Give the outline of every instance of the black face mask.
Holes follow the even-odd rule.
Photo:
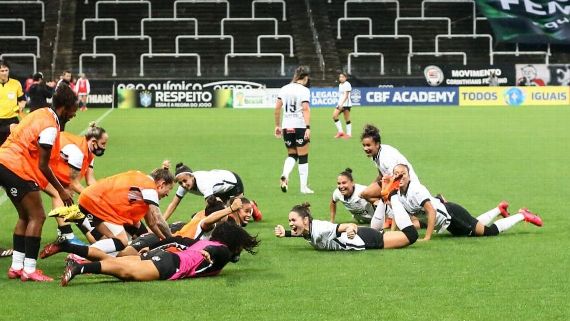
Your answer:
[[[93,153],[94,155],[99,157],[104,155],[105,149],[105,148],[98,147],[100,146],[96,143],[97,148],[93,148]]]

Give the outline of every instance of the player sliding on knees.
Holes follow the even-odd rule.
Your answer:
[[[181,186],[179,186],[173,199],[167,208],[164,214],[164,219],[168,220],[174,212],[180,203],[183,197],[188,193],[203,196],[205,199],[219,197],[223,202],[227,202],[231,197],[239,197],[244,195],[244,186],[242,180],[236,173],[226,170],[217,169],[208,171],[193,171],[187,166],[182,163],[177,163],[175,170],[175,181]],[[262,220],[262,214],[257,207],[256,203],[252,200],[253,210],[253,217],[256,222]],[[162,166],[166,168],[170,166],[168,161],[165,161]]]
[[[537,226],[543,226],[542,219],[525,208],[519,210],[517,214],[511,215],[507,211],[508,203],[504,201],[500,203],[497,207],[475,218],[465,209],[461,206],[457,204],[449,202],[442,203],[440,199],[432,197],[427,188],[418,182],[410,179],[410,171],[407,165],[403,164],[399,164],[394,169],[394,176],[401,176],[396,196],[407,213],[411,215],[427,215],[427,227],[425,236],[423,240],[429,240],[436,229],[439,232],[447,231],[456,236],[495,236],[511,228],[518,223],[522,221],[529,222]],[[498,220],[493,223],[493,220],[500,215],[504,217]]]
[[[309,209],[310,205],[307,203],[294,206],[289,214],[289,222],[290,230],[286,231],[282,225],[277,225],[274,230],[274,234],[278,237],[303,237],[317,250],[350,250],[383,249],[401,248],[414,244],[418,237],[418,234],[407,215],[402,216],[400,226],[404,226],[401,231],[392,231],[383,233],[371,228],[358,226],[352,223],[344,224],[335,224],[330,222],[313,219]],[[400,218],[396,216],[396,221]],[[403,222],[407,220],[407,225]]]
[[[184,250],[178,250],[171,248],[163,249],[159,248],[148,252],[142,251],[140,256],[112,257],[94,247],[84,247],[82,255],[95,262],[82,264],[70,263],[65,269],[61,281],[61,286],[67,286],[74,277],[81,274],[103,274],[113,276],[126,281],[174,280],[186,278],[193,278],[205,276],[214,276],[220,273],[227,263],[237,256],[244,250],[251,254],[256,254],[255,249],[259,243],[256,237],[250,235],[241,227],[228,221],[218,225],[212,233],[210,240],[196,240],[188,244]]]

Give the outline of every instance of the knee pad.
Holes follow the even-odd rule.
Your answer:
[[[120,240],[116,238],[112,238],[116,251],[121,251],[126,247]]]
[[[415,243],[416,242],[418,238],[418,234],[417,231],[413,225],[411,226],[409,226],[403,229],[402,230],[402,231],[406,236],[408,239],[410,243],[410,245]]]
[[[495,236],[499,234],[499,232],[498,227],[494,224],[489,227],[485,226],[484,229],[484,236]]]
[[[306,155],[299,155],[299,164],[304,164],[308,163],[308,154]]]
[[[288,154],[288,157],[292,157],[291,158],[295,159],[296,162],[298,159],[298,155],[296,154]]]

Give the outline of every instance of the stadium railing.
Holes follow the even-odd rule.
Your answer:
[[[278,24],[277,19],[273,18],[224,18],[220,21],[221,27],[220,34],[225,36],[225,25],[227,22],[244,21],[253,21],[251,22],[258,21],[269,21],[274,22],[274,35],[278,35]]]
[[[12,22],[21,23],[21,35],[12,35],[15,36],[26,36],[26,23],[24,19],[20,18],[0,18],[0,23],[3,22]],[[11,29],[13,28],[8,28]]]
[[[161,21],[166,22],[164,21],[179,22],[193,22],[194,24],[194,36],[198,36],[198,20],[195,18],[142,18],[140,23],[141,29],[141,36],[145,36],[144,27],[145,22]]]
[[[115,5],[120,4],[143,4],[147,5],[148,9],[148,15],[147,19],[152,17],[152,5],[150,1],[142,0],[138,1],[130,0],[120,1],[104,0],[100,0],[96,2],[95,7],[95,18],[99,18],[99,8],[101,4],[111,4]]]
[[[384,57],[383,53],[375,52],[352,52],[348,54],[347,63],[347,70],[349,74],[352,74],[352,57],[358,58],[356,57],[360,56],[379,56],[380,58],[380,75],[384,75]]]
[[[208,0],[175,0],[173,7],[174,5],[173,11],[174,9],[173,17],[176,18],[178,17],[178,5],[182,3],[214,3],[218,4],[218,3],[227,5],[226,6],[226,18],[230,18],[230,3],[226,0],[214,0],[216,1]]]
[[[432,56],[436,57],[445,56],[461,56],[463,59],[463,65],[467,65],[467,54],[464,52],[413,52],[409,54],[408,55],[408,65],[411,66],[411,60],[413,56]]]
[[[289,57],[294,57],[293,42],[293,37],[290,35],[259,35],[257,38],[257,54],[261,53],[261,39],[281,39],[281,38],[290,40],[289,41]]]
[[[472,8],[472,23],[473,27],[472,31],[474,35],[476,32],[476,3],[472,0],[423,0],[421,4],[421,17],[425,19],[426,8],[426,4],[431,3],[435,3],[439,4],[444,3],[466,3],[471,4]]]
[[[38,0],[36,1],[0,1],[0,5],[5,4],[22,4],[40,5],[41,9],[41,22],[45,22],[45,6],[43,2],[44,1]]]
[[[229,53],[225,55],[224,60],[224,75],[228,77],[229,73],[228,58],[239,57],[279,57],[281,62],[280,74],[281,76],[285,76],[285,58],[283,54],[279,53],[232,53],[234,54]]]
[[[218,39],[222,40],[225,39],[229,39],[230,41],[230,53],[234,54],[234,37],[230,35],[178,35],[175,39],[175,53],[180,53],[180,45],[179,40],[188,39],[195,39],[193,40],[202,39]]]
[[[113,36],[118,36],[118,24],[117,19],[113,18],[84,18],[82,22],[82,39],[83,41],[87,40],[86,35],[86,23],[89,22],[97,22],[95,23],[102,22],[112,22],[113,24],[114,32]]]
[[[117,75],[116,70],[116,55],[111,53],[81,53],[79,57],[79,73],[83,73],[83,58],[86,57],[91,57],[96,59],[98,57],[111,57],[112,59],[112,76],[114,77]]]
[[[550,44],[547,45],[547,50],[545,51],[520,51],[519,49],[519,45],[520,44],[516,43],[516,49],[513,51],[494,51],[490,53],[491,57],[491,61],[493,61],[495,55],[500,55],[517,56],[515,57],[524,56],[543,56],[545,57],[545,61],[544,63],[548,65],[549,63],[550,58],[551,54]]]
[[[255,15],[255,4],[260,3],[267,3],[271,4],[276,3],[281,3],[282,5],[282,21],[287,21],[286,16],[286,4],[284,0],[253,0],[251,4],[251,16],[252,18],[256,18]]]
[[[37,71],[37,58],[35,54],[27,53],[2,53],[4,54],[0,54],[0,59],[2,59],[5,57],[28,57],[32,58],[33,64],[33,73],[36,73]]]
[[[439,47],[439,41],[441,38],[452,39],[468,39],[487,38],[489,41],[489,57],[490,65],[493,65],[493,54],[492,56],[493,48],[493,38],[491,35],[485,34],[448,34],[446,35],[436,35],[435,42],[435,52],[440,52]]]
[[[36,46],[35,53],[37,57],[37,58],[41,58],[40,53],[40,41],[39,37],[35,36],[0,36],[0,40],[2,39],[11,40],[9,39],[14,39],[23,41],[30,40],[35,40]]]
[[[400,17],[395,19],[394,24],[395,31],[395,35],[398,35],[398,23],[401,21],[423,21],[421,22],[428,21],[446,21],[447,23],[447,34],[451,34],[451,20],[450,18],[442,17]]]
[[[356,58],[360,55],[365,56],[374,56],[374,52],[363,52],[359,51],[358,46],[358,39],[392,39],[397,40],[401,38],[408,40],[408,55],[412,53],[413,43],[413,38],[409,35],[356,35],[354,38],[354,52],[348,54],[348,68],[350,74],[351,66],[351,56]],[[382,53],[381,60],[381,75],[384,75],[384,56]],[[407,74],[411,74],[411,61],[407,58]]]
[[[364,21],[368,23],[368,35],[372,35],[372,19],[367,17],[342,17],[337,20],[337,39],[342,39],[341,32],[341,22],[344,21]]]
[[[144,35],[123,36],[114,36],[98,35],[100,36],[95,36],[93,39],[93,52],[91,53],[97,53],[97,49],[96,44],[97,44],[97,40],[102,39],[111,39],[115,40],[128,39],[137,39],[144,40],[144,39],[148,40],[148,52],[146,53],[152,53],[152,39],[150,36]]]
[[[195,57],[196,59],[196,65],[197,71],[196,76],[201,76],[201,59],[199,54],[193,53],[145,53],[140,56],[140,76],[144,78],[144,58],[149,57],[147,58],[160,57],[172,57],[176,58],[181,57]]]

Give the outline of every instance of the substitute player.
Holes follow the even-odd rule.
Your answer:
[[[87,102],[88,96],[90,93],[90,83],[85,74],[83,73],[82,73],[78,75],[80,77],[77,81],[75,85],[74,89],[80,101],[81,106],[81,110],[83,111],[87,110]]]
[[[337,133],[334,138],[345,138],[347,139],[352,137],[352,126],[350,118],[350,113],[352,105],[351,101],[350,96],[352,89],[351,84],[347,81],[348,77],[347,73],[341,72],[338,79],[339,81],[339,89],[338,94],[339,100],[337,105],[333,112],[333,120],[337,129]],[[343,130],[342,125],[339,119],[340,112],[341,114],[342,112],[346,123],[346,134]]]
[[[44,189],[49,183],[54,187],[65,205],[73,204],[72,197],[57,179],[49,165],[51,161],[58,157],[60,151],[59,138],[60,128],[68,121],[75,116],[77,110],[76,97],[70,88],[65,86],[57,89],[53,99],[53,108],[42,108],[24,118],[21,123],[14,128],[6,141],[0,148],[0,182],[16,209],[19,217],[13,234],[14,250],[12,258],[12,264],[8,272],[8,277],[12,279],[19,278],[23,281],[51,281],[52,279],[36,269],[36,262],[40,245],[42,228],[45,220],[45,214],[39,189]]]
[[[102,179],[84,189],[80,195],[78,200],[80,212],[92,220],[91,224],[99,233],[108,238],[97,241],[91,245],[107,253],[113,253],[123,250],[129,241],[124,225],[137,226],[144,217],[149,229],[161,239],[172,236],[168,225],[162,216],[159,206],[159,200],[168,195],[174,184],[174,176],[166,169],[160,168],[154,170],[148,175],[139,171],[129,171]],[[63,242],[70,243],[66,239],[60,238],[44,247],[40,254],[40,258],[46,258],[58,252],[59,244]]]
[[[290,174],[298,160],[298,168],[300,180],[300,191],[304,194],[313,194],[314,192],[308,186],[308,180],[309,170],[308,157],[310,138],[310,92],[307,87],[309,80],[309,74],[304,67],[298,67],[295,71],[294,76],[291,83],[281,88],[276,103],[274,115],[275,121],[275,127],[274,134],[277,139],[283,137],[288,156],[285,160],[282,174],[280,178],[280,184],[282,192],[287,192],[288,188],[288,179]],[[283,108],[283,119],[281,120],[281,111]]]
[[[394,175],[401,176],[399,189],[396,196],[407,213],[411,215],[427,215],[427,226],[424,240],[430,240],[434,230],[440,232],[447,231],[456,236],[495,236],[509,229],[519,222],[524,221],[529,222],[537,226],[543,226],[542,219],[525,208],[519,210],[517,214],[511,215],[507,212],[508,203],[504,201],[500,203],[497,207],[475,218],[465,209],[457,204],[449,202],[443,203],[437,198],[432,197],[427,188],[416,181],[411,180],[409,175],[410,171],[407,165],[399,164],[394,169]],[[492,223],[498,215],[505,217]],[[394,207],[394,211],[398,210]]]
[[[308,202],[303,204],[294,206],[289,214],[289,221],[290,231],[286,231],[282,225],[277,225],[274,230],[274,234],[278,237],[302,236],[317,250],[350,250],[383,249],[400,248],[408,246],[414,243],[418,239],[418,234],[407,215],[403,215],[401,219],[408,222],[408,225],[401,224],[402,227],[401,231],[381,232],[368,227],[360,227],[353,223],[343,224],[336,224],[326,221],[314,220],[311,215]]]
[[[86,188],[80,183],[83,178],[87,186],[93,185],[96,181],[94,173],[94,158],[99,157],[104,155],[109,137],[105,129],[97,126],[96,122],[91,122],[84,136],[78,136],[63,131],[60,136],[60,143],[61,149],[60,156],[53,166],[54,173],[63,186],[71,193],[75,193],[80,194]],[[80,242],[75,236],[71,227],[68,223],[65,223],[63,218],[57,217],[59,235],[73,242]],[[55,209],[64,206],[52,185],[49,185],[44,191],[52,198],[52,208]],[[87,226],[79,225],[84,233],[90,232],[92,229],[87,220],[82,222]],[[90,242],[93,242],[100,237],[93,238],[90,234],[86,234]],[[55,215],[58,212],[52,211]]]
[[[342,203],[347,210],[351,213],[353,218],[360,224],[369,224],[374,213],[374,206],[359,195],[366,189],[366,186],[355,183],[353,178],[351,169],[348,168],[341,172],[337,178],[337,188],[334,190],[330,204],[330,219],[331,223],[335,223],[338,202]]]

